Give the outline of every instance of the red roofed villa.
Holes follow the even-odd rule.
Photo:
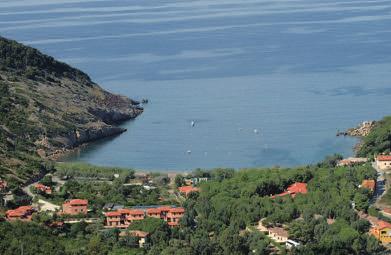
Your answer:
[[[287,190],[282,193],[272,196],[272,198],[279,197],[287,195],[290,195],[293,199],[297,194],[301,193],[302,194],[306,194],[307,192],[307,184],[305,183],[296,182],[288,187]]]
[[[6,219],[9,221],[19,220],[24,221],[31,221],[33,212],[35,211],[33,207],[31,206],[21,206],[16,209],[12,210],[8,210],[6,213]]]
[[[51,187],[44,185],[40,183],[38,183],[34,185],[34,188],[38,190],[47,194],[52,194],[52,190]]]
[[[183,187],[179,187],[178,189],[180,193],[185,195],[186,197],[192,192],[199,192],[199,188],[191,186],[181,186]]]
[[[391,169],[391,155],[378,155],[376,158],[376,166],[381,170],[387,170]]]
[[[80,199],[74,199],[64,203],[62,206],[62,214],[73,215],[83,214],[86,215],[88,211],[88,200]]]
[[[162,207],[158,207],[148,208],[144,210],[140,209],[121,209],[116,211],[106,212],[105,214],[106,218],[106,222],[105,227],[108,228],[127,228],[133,222],[138,220],[142,220],[147,217],[159,218],[167,222],[169,226],[173,227],[179,225],[179,221],[181,217],[183,217],[185,211],[184,208],[180,207],[160,206]]]

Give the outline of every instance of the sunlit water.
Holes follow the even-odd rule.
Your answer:
[[[141,117],[122,125],[129,130],[123,135],[93,143],[67,158],[102,165],[113,165],[152,170],[187,170],[197,168],[271,166],[275,165],[290,166],[317,162],[327,155],[336,152],[351,156],[355,140],[335,136],[336,132],[355,125],[364,120],[378,119],[390,113],[391,75],[391,1],[335,0],[256,0],[144,1],[34,0],[1,0],[0,5],[0,35],[24,42],[83,70],[106,89],[137,99],[146,98],[150,101]]]

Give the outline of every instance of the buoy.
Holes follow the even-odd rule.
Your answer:
[[[187,154],[191,154],[191,150],[189,150],[188,149]]]
[[[191,121],[191,126],[194,127],[195,125],[195,121]]]
[[[258,129],[254,129],[254,133],[257,134],[259,133]]]

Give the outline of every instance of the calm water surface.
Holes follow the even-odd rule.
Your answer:
[[[276,165],[289,166],[313,163],[334,152],[352,156],[353,139],[335,137],[336,132],[355,125],[364,120],[377,119],[390,112],[391,80],[391,0],[204,0],[193,1],[89,0],[1,0],[0,5],[0,34],[33,46],[89,73],[93,79],[107,89],[136,99],[149,98],[144,114],[136,120],[123,124],[129,131],[120,136],[100,141],[84,148],[66,159],[104,165],[113,165],[152,170],[187,170],[196,168],[269,166]]]

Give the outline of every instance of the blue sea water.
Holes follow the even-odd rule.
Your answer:
[[[162,171],[221,167],[290,166],[315,163],[331,153],[353,154],[352,148],[357,140],[335,136],[336,132],[356,125],[362,121],[376,119],[391,113],[390,103],[391,91],[391,1],[383,0],[149,0],[1,0],[0,5],[0,34],[30,45],[85,71],[105,89],[137,99],[148,98],[150,102],[138,119],[123,124],[129,131],[119,136],[94,143],[70,155],[66,160],[83,161],[101,165],[112,165]],[[191,121],[195,121],[195,126],[191,128]]]

